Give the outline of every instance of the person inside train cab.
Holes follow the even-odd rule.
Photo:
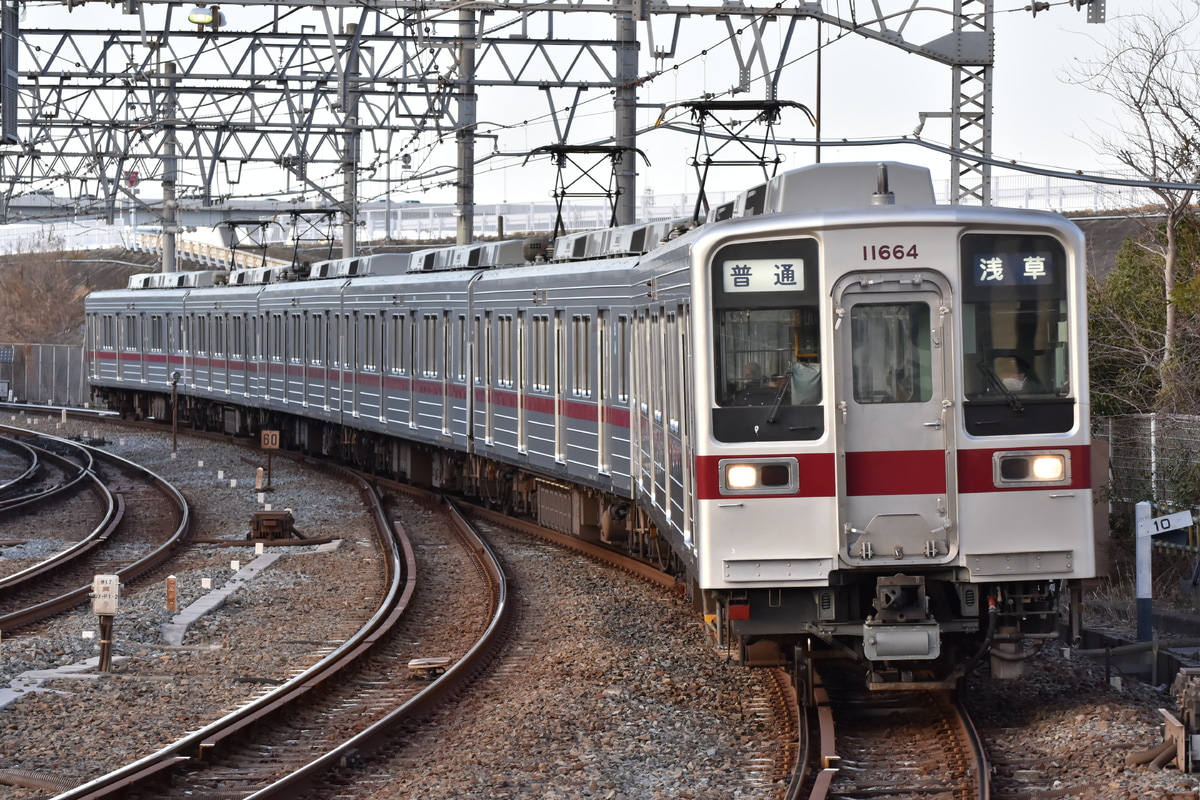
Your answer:
[[[763,377],[763,373],[761,365],[755,361],[750,361],[745,364],[744,370],[744,383],[747,388],[762,386],[764,382]]]
[[[768,403],[773,396],[774,390],[765,378],[761,365],[755,361],[750,361],[745,364],[743,371],[743,387],[737,394],[735,399],[738,405],[760,405]]]
[[[1046,388],[1032,375],[1032,371],[1028,363],[1023,358],[1006,356],[996,358],[994,369],[996,375],[1007,389],[1013,393],[1026,394],[1042,394],[1047,392]]]
[[[814,357],[802,356],[799,360],[795,361],[789,369],[791,400],[792,405],[815,405],[821,403],[821,374],[819,361]]]

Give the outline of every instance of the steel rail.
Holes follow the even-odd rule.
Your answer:
[[[466,519],[459,508],[450,500],[442,498],[452,521],[493,588],[492,616],[487,629],[466,654],[427,687],[375,723],[290,775],[248,796],[246,800],[274,800],[305,797],[317,781],[331,770],[373,753],[390,743],[396,730],[423,715],[464,686],[487,661],[502,641],[512,614],[508,596],[508,580],[494,551]]]
[[[55,572],[105,543],[117,529],[123,520],[125,508],[124,498],[111,492],[94,470],[94,459],[91,453],[87,453],[90,466],[79,477],[79,481],[86,477],[91,477],[91,490],[104,510],[101,520],[85,538],[34,565],[0,579],[0,592],[9,591]],[[63,458],[50,451],[34,447],[33,449],[56,458]],[[39,500],[47,499],[49,495],[40,495]],[[0,629],[2,629],[4,618],[0,618]],[[60,491],[66,487],[56,487]]]
[[[171,770],[182,764],[192,764],[214,755],[250,726],[288,709],[311,691],[321,688],[336,678],[342,669],[365,654],[404,613],[415,589],[415,555],[400,524],[393,525],[386,517],[377,489],[355,474],[340,468],[331,468],[353,478],[369,506],[381,540],[390,550],[384,560],[388,587],[385,599],[370,620],[352,637],[323,659],[277,688],[218,720],[148,756],[57,796],[56,800],[96,800],[123,797],[126,793],[167,779]],[[297,458],[309,464],[317,463],[309,459]]]
[[[181,492],[172,484],[157,474],[122,457],[83,445],[72,444],[83,448],[93,455],[120,465],[122,469],[139,474],[147,478],[178,510],[180,521],[176,529],[168,540],[149,554],[117,571],[119,581],[123,583],[133,580],[167,560],[179,546],[186,542],[190,534],[191,526],[190,507]],[[87,585],[40,604],[0,617],[0,630],[7,631],[14,630],[34,623],[76,606],[87,600],[92,590],[91,586]],[[123,510],[123,499],[117,502]]]
[[[24,495],[0,501],[0,512],[12,511],[33,506],[49,500],[57,495],[66,493],[77,488],[89,475],[94,473],[94,457],[86,448],[73,442],[24,429],[0,425],[0,430],[35,435],[40,438],[64,443],[81,451],[85,457],[85,464],[75,463],[67,456],[30,444],[25,445],[42,453],[42,460],[55,462],[68,475],[74,475],[65,483],[61,484]]]
[[[787,798],[800,796],[801,783],[809,785],[808,800],[827,800],[831,797],[842,797],[834,788],[833,782],[838,773],[841,757],[837,752],[834,711],[833,706],[818,674],[814,670],[810,714],[810,718],[815,717],[818,734],[816,741],[807,742],[808,756],[803,781],[793,780]],[[983,743],[961,698],[956,697],[948,705],[954,711],[955,735],[972,760],[975,785],[974,800],[991,800],[990,769]],[[912,792],[903,788],[888,791],[897,795],[905,795]],[[865,795],[877,791],[859,789],[856,794]],[[849,794],[853,796],[856,792],[852,789]]]
[[[29,445],[15,438],[4,436],[0,438],[0,446],[7,447],[11,450],[21,452],[30,462],[30,466],[19,476],[4,482],[0,483],[0,492],[3,492],[31,478],[40,467],[37,453]]]

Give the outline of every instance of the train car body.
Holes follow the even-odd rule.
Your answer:
[[[1095,574],[1087,389],[1082,233],[1069,221],[1051,213],[935,205],[927,170],[902,165],[844,164],[796,169],[741,195],[727,220],[694,226],[659,223],[573,237],[552,250],[558,260],[514,265],[513,247],[424,253],[388,274],[327,276],[323,266],[302,280],[94,293],[88,299],[89,373],[97,397],[132,414],[169,418],[244,434],[275,427],[290,446],[320,452],[533,515],[555,529],[625,547],[679,574],[719,645],[747,663],[797,663],[826,646],[861,659],[875,687],[905,688],[952,682],[970,659],[989,652],[998,675],[1019,673],[1023,640],[1053,638],[1064,590]]]

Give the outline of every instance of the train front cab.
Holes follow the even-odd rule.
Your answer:
[[[772,663],[819,643],[861,659],[877,688],[904,688],[954,681],[971,654],[989,651],[1005,676],[1019,673],[1022,638],[1051,638],[1055,632],[1060,582],[1092,576],[1094,570],[1082,310],[1081,246],[1071,225],[1042,214],[996,224],[1007,212],[927,209],[918,225],[909,211],[862,213],[862,221],[782,238],[761,239],[764,223],[756,220],[730,230],[736,237],[701,248],[709,312],[696,339],[712,343],[711,357],[697,364],[697,381],[710,388],[711,407],[697,468],[696,576],[707,618],[726,646],[750,663]],[[1003,230],[1018,221],[1026,226],[1017,234]],[[887,242],[886,261],[872,242]]]

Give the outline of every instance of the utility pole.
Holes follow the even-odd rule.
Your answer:
[[[173,61],[162,64],[166,89],[161,113],[164,127],[162,195],[163,203],[163,245],[161,270],[164,274],[177,272],[176,239],[178,231],[176,189],[178,167],[176,129],[176,65]]]
[[[459,122],[456,132],[457,160],[457,181],[456,204],[457,226],[456,243],[462,246],[473,242],[474,195],[474,158],[475,130],[477,119],[477,97],[475,93],[476,44],[476,27],[475,12],[468,7],[459,10],[459,85],[458,98]]]
[[[343,116],[346,128],[343,147],[343,213],[342,258],[350,258],[356,256],[358,192],[358,166],[361,132],[359,126],[357,80],[359,72],[359,48],[358,25],[351,23],[346,26],[346,34],[351,37],[350,48],[344,73],[341,95]]]
[[[614,13],[616,20],[617,57],[616,86],[614,96],[615,127],[614,136],[616,146],[624,148],[615,167],[616,205],[617,225],[633,224],[636,220],[637,183],[636,176],[636,120],[638,57],[639,46],[636,33],[636,22],[633,16],[633,2],[622,8],[622,0],[614,0]]]

